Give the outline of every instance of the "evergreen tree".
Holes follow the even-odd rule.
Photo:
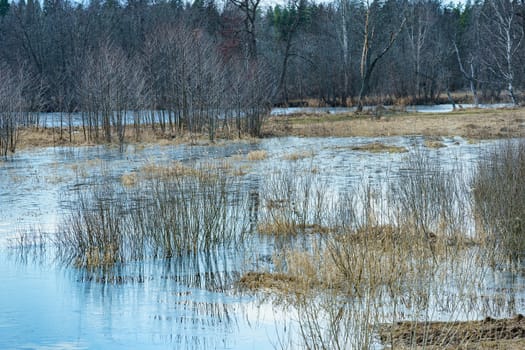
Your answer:
[[[4,17],[7,13],[9,11],[10,5],[8,1],[9,0],[0,0],[0,17]]]

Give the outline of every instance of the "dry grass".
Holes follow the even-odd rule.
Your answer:
[[[428,148],[437,149],[446,147],[446,145],[442,142],[438,140],[429,139],[425,139],[424,144],[424,146]]]
[[[270,235],[280,236],[303,234],[324,234],[328,233],[332,231],[332,229],[328,227],[324,227],[317,224],[300,224],[288,221],[284,218],[280,219],[281,218],[276,217],[272,222],[264,221],[260,222],[257,226],[257,232],[261,234]]]
[[[265,187],[262,205],[268,215],[261,215],[259,230],[276,235],[276,250],[273,255],[272,272],[250,272],[241,279],[241,287],[268,293],[298,314],[299,341],[302,348],[345,348],[370,349],[380,334],[384,346],[405,349],[517,349],[523,345],[523,327],[519,325],[485,327],[476,323],[454,322],[461,318],[507,311],[507,306],[493,300],[495,311],[479,310],[480,302],[485,303],[485,273],[498,258],[484,236],[472,235],[465,217],[471,217],[471,194],[458,176],[459,169],[444,171],[435,160],[417,154],[407,161],[407,167],[414,170],[388,183],[388,193],[369,187],[351,189],[348,194],[320,193],[334,198],[334,202],[327,202],[322,197],[317,206],[307,200],[317,198],[310,186],[296,186],[300,183],[308,184],[316,179],[302,177],[288,169],[269,182],[272,186]],[[322,234],[305,235],[300,228],[318,222],[330,228]],[[307,212],[316,211],[324,214],[317,222],[316,216],[301,214],[301,203],[309,203]],[[451,322],[433,323],[438,317]],[[278,236],[279,230],[293,235]]]
[[[130,174],[125,174],[121,176],[121,182],[124,186],[128,187],[132,187],[136,185],[138,181],[138,177],[136,173],[128,173]]]
[[[248,166],[235,166],[237,167],[232,167],[228,173],[229,174],[233,176],[238,176],[236,177],[244,176],[249,173],[249,171],[252,169]]]
[[[408,152],[408,149],[405,147],[390,145],[386,145],[382,143],[376,142],[373,143],[351,147],[351,150],[356,151],[364,151],[374,153],[403,153]]]
[[[60,130],[57,128],[36,129],[38,128],[20,128],[20,133],[17,145],[17,148],[24,149],[38,147],[46,147],[70,145],[81,146],[90,146],[95,144],[85,140],[80,130],[76,129],[72,134],[71,143],[67,131],[63,131],[61,138],[60,135]]]
[[[257,151],[252,151],[247,154],[246,158],[251,161],[258,161],[262,160],[267,159],[268,155],[267,151],[263,150],[255,150]]]
[[[298,233],[296,229],[296,225],[284,219],[276,218],[271,222],[260,222],[257,226],[257,231],[262,234],[271,235],[294,235]]]
[[[414,135],[439,136],[459,136],[471,139],[488,139],[508,137],[519,137],[525,135],[525,108],[503,109],[494,110],[478,109],[460,110],[448,113],[437,114],[427,113],[392,113],[386,118],[370,118],[370,116],[345,113],[337,114],[312,115],[307,114],[271,117],[263,126],[262,134],[273,136],[335,137],[358,136],[370,137]],[[210,143],[208,133],[162,132],[158,127],[153,129],[151,125],[143,125],[138,136],[133,127],[126,128],[124,144],[155,144],[165,146],[181,144],[215,145],[233,142],[252,142],[255,140],[247,135],[241,135],[241,140],[224,131],[218,130],[216,141]],[[74,127],[70,137],[67,129],[61,132],[59,128],[21,128],[17,148],[21,149],[39,147],[66,146],[88,146],[105,143],[102,137],[99,141],[86,140],[82,128]],[[116,136],[113,143],[118,144]]]
[[[492,110],[478,109],[460,110],[448,113],[405,113],[393,115],[387,118],[373,119],[346,113],[340,114],[312,115],[302,115],[271,117],[263,127],[263,135],[282,136],[323,137],[327,136],[344,137],[360,136],[369,137],[415,135],[438,136],[459,136],[472,139],[489,139],[507,137],[516,137],[525,135],[525,108],[505,109]]]
[[[298,283],[298,279],[289,275],[280,273],[258,272],[248,272],[239,279],[238,283],[239,287],[253,291],[264,290],[284,292],[289,291]]]
[[[161,165],[150,163],[143,166],[139,169],[140,175],[149,178],[169,178],[175,176],[197,176],[201,174],[199,170],[185,165],[177,161],[175,161],[166,165]]]
[[[525,251],[525,200],[525,140],[510,140],[496,147],[489,152],[485,159],[479,162],[472,184],[474,199],[474,208],[476,216],[478,234],[487,236],[492,241],[496,243],[495,247],[504,254],[514,259],[521,260]]]
[[[283,159],[291,161],[296,161],[308,158],[312,158],[315,155],[313,151],[303,151],[301,152],[295,152],[287,154],[283,156]]]
[[[210,142],[208,133],[172,132],[169,131],[163,132],[158,127],[154,129],[149,125],[143,125],[138,136],[133,126],[127,127],[124,139],[124,143],[137,145],[152,144],[163,146],[168,146],[182,144],[214,145],[227,144],[231,142],[248,142],[252,143],[256,141],[254,138],[248,135],[241,135],[240,139],[219,131],[215,142]],[[98,144],[106,144],[104,139],[101,135],[100,140],[86,140],[82,128],[78,127],[74,127],[70,138],[68,130],[64,129],[61,133],[59,128],[20,128],[19,140],[17,146],[20,149],[60,146],[92,146]],[[112,143],[118,144],[117,135],[115,131]]]
[[[438,262],[444,262],[451,259],[451,252],[457,253],[476,244],[472,239],[462,239],[433,234],[428,237],[409,228],[403,229],[389,225],[377,226],[341,233],[334,229],[312,227],[311,233],[324,233],[323,244],[315,244],[307,250],[299,248],[286,249],[274,256],[275,274],[280,281],[283,275],[294,281],[297,287],[290,290],[296,290],[300,286],[307,289],[322,287],[347,295],[358,296],[387,287],[394,290],[402,290],[402,284],[416,281],[435,267]],[[260,280],[258,286],[253,280],[249,288],[269,289],[267,282],[273,280],[272,274],[265,273],[265,278]],[[268,233],[282,232],[297,232],[294,227],[268,227]],[[399,276],[404,276],[403,281],[399,280]],[[279,288],[278,293],[284,290]]]

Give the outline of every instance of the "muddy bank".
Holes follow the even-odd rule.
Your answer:
[[[520,314],[512,318],[496,319],[488,317],[481,321],[458,322],[400,322],[396,324],[383,325],[380,329],[380,337],[383,344],[389,348],[406,349],[503,349],[513,350],[525,348],[525,317]]]

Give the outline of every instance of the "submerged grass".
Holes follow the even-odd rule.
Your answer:
[[[273,242],[272,261],[261,270],[251,271],[238,278],[239,285],[247,290],[268,292],[292,314],[294,335],[283,334],[279,346],[318,349],[350,348],[369,349],[380,345],[392,348],[478,348],[507,338],[503,331],[493,338],[485,338],[465,329],[478,323],[463,324],[457,320],[474,321],[484,317],[504,317],[516,312],[511,301],[498,301],[493,290],[486,287],[486,278],[493,266],[507,266],[505,258],[522,256],[525,185],[525,150],[522,142],[515,141],[495,150],[481,160],[475,173],[471,174],[460,168],[446,169],[435,159],[416,151],[402,166],[398,176],[369,183],[365,179],[358,185],[336,190],[328,185],[322,174],[296,162],[287,162],[284,167],[271,172],[247,190],[235,169],[227,164],[190,167],[177,163],[162,166],[149,164],[132,173],[123,175],[119,184],[95,183],[77,193],[56,237],[57,246],[67,260],[82,268],[110,268],[120,263],[156,257],[173,261],[182,256],[211,252],[224,245],[236,246],[252,231]],[[194,277],[195,286],[199,286],[201,275]],[[522,339],[525,334],[508,331]],[[437,319],[448,322],[432,323]]]
[[[525,139],[518,139],[508,141],[490,151],[486,157],[479,164],[472,185],[474,196],[477,231],[486,237],[488,241],[492,243],[496,249],[509,258],[520,261],[525,257]]]
[[[472,231],[474,213],[466,175],[462,169],[445,169],[435,160],[416,152],[402,168],[410,169],[383,183],[352,188],[342,193],[314,190],[319,188],[312,172],[297,173],[291,168],[267,178],[263,201],[264,214],[261,219],[275,224],[267,231],[281,234],[276,236],[278,249],[274,252],[271,272],[249,272],[239,280],[241,287],[272,294],[297,317],[291,326],[295,331],[295,336],[283,333],[280,346],[285,349],[292,343],[299,347],[315,349],[340,348],[370,349],[377,346],[378,339],[388,348],[477,348],[506,337],[504,332],[489,340],[465,331],[465,324],[457,320],[474,321],[480,317],[513,314],[513,303],[500,303],[497,296],[490,297],[490,287],[485,286],[485,277],[496,257],[490,241]],[[328,229],[306,237],[302,228],[316,223]],[[423,326],[402,332],[397,327],[403,324]],[[433,327],[431,322],[437,318],[449,321]],[[494,307],[486,309],[479,306],[494,303]],[[525,338],[519,331],[518,337]]]
[[[447,146],[443,143],[441,138],[431,138],[427,137],[424,141],[424,146],[428,148],[437,149],[446,147]]]
[[[278,235],[295,235],[299,233],[314,232],[318,229],[322,232],[325,228],[325,208],[327,198],[325,194],[327,187],[326,183],[313,171],[314,167],[307,169],[302,168],[294,163],[289,163],[282,168],[272,172],[266,178],[261,191],[261,209],[258,224],[259,233]]]
[[[314,153],[313,151],[305,151],[301,152],[295,152],[284,155],[283,159],[291,161],[296,161],[301,160],[307,158],[313,158],[315,154]]]
[[[240,185],[234,178],[220,175],[215,167],[213,173],[207,168],[189,170],[178,166],[160,170],[148,168],[143,177],[132,177],[134,186],[130,187],[130,180],[123,180],[123,184],[94,184],[77,193],[69,213],[61,224],[56,239],[57,247],[63,257],[78,267],[95,268],[100,267],[109,268],[119,263],[143,259],[149,256],[154,257],[170,258],[174,256],[208,250],[221,245],[232,245],[242,241],[247,226],[244,214],[246,199]]]

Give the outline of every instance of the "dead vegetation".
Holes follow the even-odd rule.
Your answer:
[[[442,138],[438,137],[426,137],[424,141],[424,146],[428,148],[434,149],[438,149],[446,147],[446,146],[443,142]]]
[[[159,128],[153,128],[147,125],[143,125],[139,132],[131,127],[126,129],[123,141],[124,144],[143,145],[154,144],[164,146],[184,144],[201,145],[220,144],[226,142],[256,142],[257,139],[247,134],[231,133],[227,130],[218,129],[215,140],[210,142],[208,133],[171,132],[167,130],[163,131]],[[93,146],[97,144],[108,144],[106,140],[92,141],[87,140],[82,128],[78,127],[74,127],[70,133],[66,130],[62,130],[59,128],[52,128],[20,127],[17,148],[22,149],[44,147],[67,146]],[[119,145],[121,141],[114,138],[109,144]]]
[[[67,256],[77,267],[110,267],[121,262],[142,259],[152,252],[155,257],[172,258],[188,252],[205,251],[222,244],[235,244],[248,232],[247,227],[254,224],[256,233],[273,235],[276,243],[269,270],[247,271],[238,281],[239,287],[252,291],[263,291],[286,299],[287,306],[301,315],[297,320],[304,348],[369,348],[379,333],[384,345],[398,348],[461,349],[490,349],[494,348],[517,349],[523,345],[523,322],[521,317],[504,325],[486,321],[457,322],[458,315],[468,315],[479,307],[479,301],[486,298],[479,289],[487,270],[502,263],[495,254],[496,248],[512,254],[522,252],[523,218],[522,193],[516,189],[516,178],[523,179],[523,148],[509,144],[503,159],[496,151],[479,167],[476,181],[470,184],[461,181],[461,169],[443,169],[435,160],[416,153],[403,168],[411,170],[375,186],[366,183],[340,192],[328,191],[327,185],[315,171],[288,162],[285,168],[268,173],[256,195],[248,199],[236,181],[227,176],[235,173],[226,162],[200,168],[176,162],[162,165],[146,164],[134,172],[121,176],[121,187],[101,187],[80,194],[76,201],[78,206],[63,223],[60,242]],[[450,322],[433,323],[435,304],[448,307]],[[486,221],[480,223],[486,232],[467,230],[479,209]],[[457,288],[451,297],[450,286]],[[510,194],[517,194],[512,202]],[[519,252],[508,250],[517,247]]]
[[[390,145],[386,145],[382,143],[378,142],[374,142],[374,143],[351,147],[351,150],[356,151],[362,151],[374,153],[403,153],[408,152],[408,149],[405,147]]]
[[[298,278],[285,274],[280,273],[258,272],[248,272],[240,278],[238,283],[241,288],[252,290],[257,290],[266,289],[271,291],[275,291],[284,292],[291,290],[296,283],[298,283]]]
[[[337,114],[305,114],[269,117],[262,128],[262,135],[273,136],[325,137],[329,136],[342,137],[360,136],[369,137],[418,135],[431,136],[459,136],[471,139],[489,139],[509,137],[519,137],[525,135],[525,109],[479,109],[459,110],[448,113],[423,113],[391,112],[386,115],[374,116],[345,113]],[[211,142],[207,133],[170,132],[144,125],[139,134],[131,127],[126,130],[123,140],[124,144],[159,144],[164,146],[182,144],[217,144],[239,140],[246,142],[255,142],[254,138],[247,134],[240,135],[221,129],[217,130],[215,141]],[[62,146],[89,146],[97,144],[92,141],[87,141],[82,128],[76,127],[70,132],[56,128],[20,128],[17,148],[26,148]],[[290,160],[297,160],[309,155],[297,153],[297,157],[290,155]],[[111,141],[117,144],[121,141],[115,139]],[[99,143],[107,143],[102,139]],[[430,147],[439,145],[434,143]]]
[[[420,154],[415,154],[405,165],[411,171],[375,187],[367,186],[349,189],[347,193],[326,193],[307,171],[299,175],[290,168],[267,180],[269,184],[264,189],[262,222],[274,223],[269,232],[275,235],[277,248],[271,258],[271,270],[247,272],[239,281],[239,286],[250,291],[272,296],[298,315],[295,325],[299,331],[299,346],[312,349],[337,348],[370,349],[378,337],[383,345],[392,349],[518,349],[524,345],[525,334],[522,317],[504,320],[471,321],[481,315],[507,315],[515,310],[513,304],[500,301],[501,296],[484,285],[486,273],[497,265],[509,263],[506,255],[495,251],[506,252],[504,243],[494,246],[494,242],[507,237],[495,238],[499,233],[470,232],[473,216],[471,184],[462,182],[461,169],[444,170],[438,163]],[[309,234],[303,227],[315,224],[327,229]],[[506,168],[517,168],[516,156],[510,157]],[[494,305],[488,310],[479,310],[480,303]],[[484,187],[476,191],[487,191],[488,201],[493,187]],[[437,318],[446,322],[433,322]],[[487,177],[482,171],[478,176]]]
[[[256,151],[252,151],[247,154],[246,158],[251,161],[258,161],[266,159],[268,156],[268,155],[267,151],[263,150],[254,150]]]
[[[314,153],[313,151],[304,151],[300,152],[296,152],[285,154],[283,157],[283,159],[291,161],[296,161],[308,158],[313,158],[315,154]]]
[[[368,137],[417,135],[430,136],[459,136],[471,139],[489,139],[509,137],[517,137],[525,135],[525,108],[515,109],[479,109],[459,110],[448,113],[397,113],[386,117],[372,118],[348,113],[336,114],[312,115],[303,114],[297,115],[271,117],[263,126],[263,135],[280,136],[322,137],[330,136],[343,137],[363,136]]]

